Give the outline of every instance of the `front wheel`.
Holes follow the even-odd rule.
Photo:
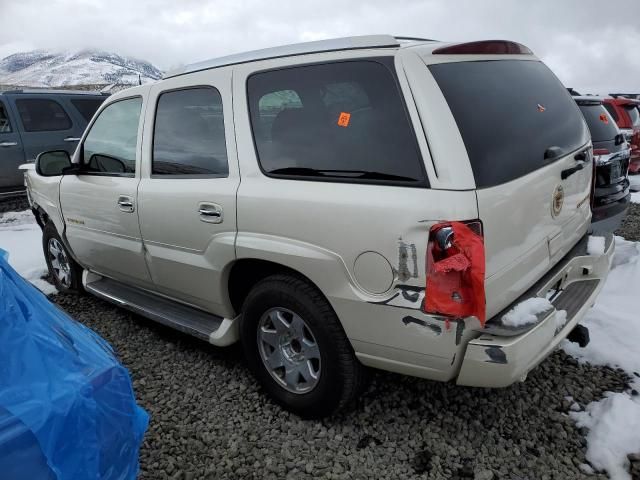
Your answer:
[[[274,275],[259,282],[250,292],[243,306],[241,329],[242,342],[249,366],[266,391],[280,404],[292,412],[308,418],[317,418],[329,415],[347,405],[360,391],[364,383],[365,369],[358,361],[335,313],[327,301],[317,289],[304,280],[291,275]]]
[[[63,292],[77,292],[81,290],[81,279],[82,269],[73,259],[67,250],[54,225],[48,222],[43,229],[43,251],[49,272],[58,291]]]

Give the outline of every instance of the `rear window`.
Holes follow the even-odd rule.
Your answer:
[[[548,164],[551,160],[545,160],[545,152],[552,147],[559,147],[563,153],[569,153],[589,141],[589,132],[574,100],[551,71],[542,62],[521,60],[501,60],[436,64],[429,67],[445,97],[458,125],[468,153],[478,189],[502,184],[523,176]]]
[[[613,140],[619,132],[614,121],[610,116],[606,109],[601,105],[580,105],[580,109],[587,123],[591,134],[592,140],[597,142]]]
[[[260,165],[267,175],[290,178],[369,183],[397,183],[420,186],[426,185],[426,178],[416,139],[393,73],[381,58],[377,60],[339,62],[295,67],[257,73],[250,77],[247,84],[253,134]]]
[[[107,97],[103,98],[97,99],[92,98],[84,99],[86,98],[71,99],[71,102],[76,109],[87,122],[90,121],[97,110]]]
[[[58,102],[48,99],[20,99],[15,102],[22,121],[25,131],[30,132],[67,130],[72,127],[72,123],[66,112]]]
[[[640,115],[637,107],[633,106],[625,106],[625,110],[626,110],[630,118],[631,125],[635,127],[636,127],[640,126]]]

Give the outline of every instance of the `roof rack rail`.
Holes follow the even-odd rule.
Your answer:
[[[396,36],[394,37],[396,40],[405,41],[420,41],[435,42],[438,40],[423,38],[419,37],[405,36]]]
[[[43,89],[35,88],[27,88],[25,89],[19,89],[5,90],[0,93],[7,94],[7,93],[16,94],[53,94],[62,94],[85,95],[105,95],[107,94],[97,91],[80,90],[66,89],[53,89],[41,88]]]
[[[314,53],[371,48],[387,48],[400,47],[397,38],[390,35],[365,35],[307,42],[257,50],[212,59],[185,66],[165,74],[162,78],[169,78],[181,75],[219,67],[270,59]]]

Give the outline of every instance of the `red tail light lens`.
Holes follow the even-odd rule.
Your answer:
[[[607,155],[610,153],[608,149],[604,148],[605,149],[594,149],[593,152],[594,156],[603,155]]]
[[[467,222],[444,222],[436,224],[431,228],[427,250],[427,277],[424,307],[425,313],[436,314],[458,318],[472,316],[477,317],[483,326],[486,320],[486,307],[484,285],[485,259],[482,223],[478,220]]]
[[[484,41],[471,42],[442,47],[433,50],[432,54],[447,54],[451,55],[456,54],[483,54],[487,55],[506,54],[513,54],[532,55],[532,51],[528,47],[516,42],[501,40],[488,40]]]

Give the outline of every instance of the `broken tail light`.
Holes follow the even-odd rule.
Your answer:
[[[424,306],[425,313],[434,314],[458,318],[472,316],[477,317],[483,326],[486,320],[486,306],[484,286],[485,266],[485,257],[482,225],[479,220],[465,222],[444,222],[436,224],[431,228],[427,250],[426,268],[427,272],[426,291]]]

